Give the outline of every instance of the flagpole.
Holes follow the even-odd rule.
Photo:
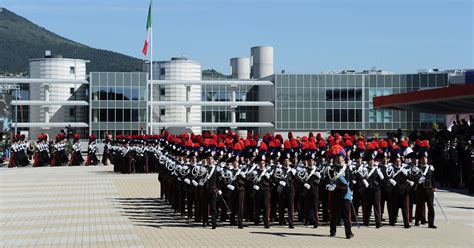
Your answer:
[[[153,25],[151,24],[150,27],[150,119],[149,117],[150,124],[149,122],[150,130],[150,134],[153,134],[153,87]],[[152,11],[152,0],[150,3],[150,10],[151,22],[152,22],[153,19],[152,18],[153,16],[151,15]]]

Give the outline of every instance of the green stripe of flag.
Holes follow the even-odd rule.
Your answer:
[[[148,29],[149,28],[152,26],[152,21],[151,17],[152,19],[151,12],[152,14],[151,10],[152,6],[152,1],[150,1],[148,13],[146,28]]]

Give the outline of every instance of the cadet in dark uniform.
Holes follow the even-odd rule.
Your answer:
[[[255,190],[255,209],[254,224],[259,226],[260,220],[260,216],[262,213],[263,217],[264,227],[269,229],[270,225],[269,221],[270,215],[270,194],[271,196],[270,187],[270,174],[267,170],[266,165],[266,158],[265,154],[267,150],[265,143],[262,143],[260,147],[261,154],[258,157],[258,167],[254,182],[253,190]]]
[[[364,213],[364,196],[365,186],[363,180],[366,176],[368,172],[367,171],[366,165],[363,160],[364,156],[365,148],[365,141],[359,141],[358,146],[356,150],[352,155],[353,159],[355,160],[353,164],[354,166],[352,172],[353,198],[352,205],[353,203],[355,213],[350,215],[354,223],[359,214],[359,209],[362,205],[362,213]]]
[[[80,138],[79,134],[74,134],[73,137],[73,142],[69,164],[70,166],[74,166],[81,165],[84,161],[84,160],[81,153],[81,147],[79,139]]]
[[[381,184],[383,179],[384,179],[383,175],[378,167],[375,163],[375,151],[369,148],[366,154],[367,168],[368,172],[366,177],[363,181],[366,187],[364,191],[365,206],[363,219],[363,223],[365,226],[369,226],[369,221],[371,214],[372,208],[373,206],[376,228],[381,228],[381,209],[380,205],[381,199]]]
[[[318,216],[319,206],[319,187],[321,179],[320,170],[314,160],[315,151],[312,150],[307,156],[308,165],[307,170],[308,175],[303,186],[307,190],[305,202],[306,203],[307,217],[306,217],[308,224],[313,224],[313,227],[316,228],[319,226],[319,220]]]
[[[230,224],[233,225],[237,225],[239,229],[243,229],[243,213],[244,209],[245,187],[245,174],[242,169],[239,163],[239,154],[237,153],[231,158],[230,162],[232,162],[233,168],[233,177],[230,184],[226,187],[232,192],[231,194],[230,209],[231,207]],[[235,219],[237,215],[237,224]]]
[[[403,169],[401,159],[396,151],[392,153],[393,167],[394,169],[392,178],[389,179],[389,183],[393,186],[392,191],[392,200],[391,211],[389,219],[389,225],[394,226],[397,221],[398,211],[401,207],[402,211],[402,216],[405,229],[406,228],[410,228],[409,221],[408,207],[409,201],[409,190],[411,186],[408,181],[408,172],[404,167]]]
[[[291,167],[290,168],[290,163],[288,158],[286,158],[283,163],[283,177],[278,183],[279,190],[280,194],[279,211],[279,224],[283,226],[284,220],[285,208],[289,209],[288,210],[288,218],[289,228],[294,228],[294,207],[295,189],[295,185],[296,169]]]
[[[218,188],[217,190],[218,173],[216,170],[215,162],[212,156],[211,152],[206,152],[207,164],[207,169],[208,171],[205,183],[203,188],[203,198],[204,202],[203,211],[203,226],[208,225],[208,218],[209,216],[208,209],[210,205],[210,209],[212,229],[215,229],[217,226],[217,200]]]
[[[435,215],[433,202],[434,200],[434,193],[435,189],[433,179],[434,181],[434,167],[428,164],[428,156],[427,152],[420,152],[420,154],[418,155],[420,167],[420,173],[417,179],[418,194],[417,197],[415,226],[419,226],[419,221],[422,219],[424,206],[425,202],[427,204],[428,212],[428,227],[436,229],[437,228],[434,224]]]
[[[351,180],[351,174],[349,169],[345,162],[345,151],[340,145],[334,145],[330,151],[331,155],[336,157],[334,159],[335,163],[332,167],[328,168],[328,183],[327,187],[330,195],[330,236],[336,236],[336,227],[341,217],[344,223],[345,233],[347,239],[354,237],[354,235],[351,230],[350,217],[352,194],[349,183]]]
[[[387,213],[390,220],[391,210],[390,212],[392,201],[391,203],[393,186],[389,181],[389,180],[393,174],[393,168],[392,164],[389,163],[389,156],[388,152],[385,151],[380,153],[377,156],[379,160],[379,170],[381,171],[384,178],[381,182],[381,204],[380,202],[381,210],[381,214],[382,220],[384,220],[383,218],[385,206],[385,203],[387,203]]]

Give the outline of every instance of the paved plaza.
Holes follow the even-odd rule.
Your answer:
[[[344,238],[343,227],[339,228],[335,238],[328,237],[329,228],[326,224],[316,229],[299,225],[294,229],[277,226],[266,229],[250,225],[243,230],[221,224],[216,230],[202,227],[196,223],[190,223],[184,218],[176,214],[159,197],[159,185],[156,174],[142,175],[138,174],[124,175],[113,173],[111,166],[81,167],[12,168],[0,168],[0,247],[26,246],[31,247],[216,247],[346,247],[370,246],[399,247],[405,246],[420,247],[474,247],[474,198],[468,194],[443,191],[438,192],[438,197],[450,222],[446,222],[438,206],[435,206],[437,230],[428,229],[426,225],[405,230],[402,226],[392,227],[386,225],[380,229],[373,227],[354,228],[355,238],[348,240]]]

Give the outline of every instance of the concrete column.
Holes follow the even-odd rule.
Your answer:
[[[49,85],[45,84],[44,86],[45,96],[45,101],[49,101],[50,99]]]
[[[236,89],[239,88],[235,85],[232,85],[231,88],[231,102],[236,102]],[[231,121],[232,123],[236,123],[236,110],[237,106],[231,106]],[[235,131],[238,129],[235,127],[231,127],[232,130]]]
[[[189,101],[190,96],[191,86],[186,86],[186,101]]]
[[[231,110],[231,122],[234,123],[236,122],[236,109],[232,107]]]
[[[99,121],[98,116],[98,111],[92,111],[93,117],[92,115],[93,122],[98,122]]]
[[[44,110],[45,122],[48,123],[49,123],[50,119],[49,107],[45,107]]]
[[[186,123],[189,123],[189,121],[191,118],[190,119],[191,115],[190,117],[191,113],[191,107],[186,107]]]

